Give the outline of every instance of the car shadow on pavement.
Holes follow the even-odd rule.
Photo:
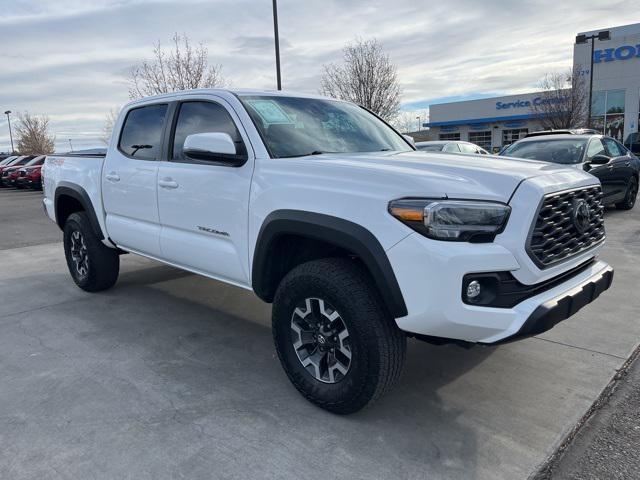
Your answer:
[[[307,430],[328,436],[335,442],[337,438],[332,430],[340,431],[354,443],[346,450],[370,460],[392,453],[398,461],[395,469],[425,468],[431,459],[437,459],[437,464],[427,466],[430,473],[473,478],[477,445],[473,428],[460,418],[461,411],[441,400],[438,391],[482,363],[495,349],[490,347],[462,348],[456,345],[436,346],[409,339],[405,373],[396,389],[372,406],[357,414],[345,417],[330,414],[309,404],[291,386],[280,366],[272,343],[270,329],[270,307],[259,300],[250,292],[190,274],[176,275],[161,270],[173,268],[161,266],[127,273],[110,296],[120,296],[127,288],[130,298],[149,297],[147,303],[161,309],[164,314],[153,315],[154,336],[163,340],[149,345],[142,339],[139,348],[146,348],[150,361],[145,362],[168,384],[190,393],[188,397],[196,399],[195,409],[181,412],[201,425],[217,413],[231,416],[248,414],[267,415],[280,426],[280,435],[292,429],[302,432]],[[153,293],[144,285],[147,280],[153,282]],[[146,320],[139,318],[134,321],[142,328]],[[177,406],[184,398],[179,395],[174,401]]]

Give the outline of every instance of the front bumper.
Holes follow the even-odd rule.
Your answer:
[[[565,280],[551,285],[509,308],[485,307],[463,303],[460,292],[464,276],[469,273],[507,271],[515,273],[521,268],[515,256],[505,247],[496,243],[477,244],[448,242],[440,242],[428,239],[416,233],[410,235],[387,251],[388,256],[403,294],[409,315],[395,319],[399,327],[408,333],[478,343],[496,343],[536,334],[549,328],[568,317],[590,302],[610,286],[613,273],[611,267],[602,261],[594,261]],[[588,293],[591,287],[585,285],[595,284],[592,294]],[[578,266],[566,265],[566,269]]]
[[[528,337],[542,333],[552,328],[557,324],[573,315],[579,310],[596,299],[599,295],[612,285],[614,270],[608,264],[605,268],[563,294],[549,300],[536,308],[521,327],[518,332],[496,343],[504,343]]]

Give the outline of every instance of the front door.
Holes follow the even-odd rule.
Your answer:
[[[124,122],[117,148],[110,149],[103,168],[102,188],[107,230],[111,239],[119,246],[125,249],[156,257],[161,257],[159,237],[160,231],[157,196],[158,161],[162,147],[162,135],[167,114],[168,104],[153,104],[130,110]]]
[[[221,98],[212,95],[209,100],[190,100],[181,102],[177,107],[172,136],[169,141],[168,159],[160,163],[158,178],[158,196],[160,220],[162,227],[160,239],[164,260],[209,276],[244,286],[249,286],[248,247],[248,204],[254,160],[245,132],[237,127],[240,123],[233,109]],[[183,144],[189,134],[220,132],[229,134],[236,145],[237,153],[246,155],[247,160],[242,166],[232,166],[223,162],[190,159],[183,153]]]

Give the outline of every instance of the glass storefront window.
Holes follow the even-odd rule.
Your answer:
[[[521,129],[511,129],[502,131],[502,146],[508,145],[512,143],[525,136],[528,132],[528,128]]]
[[[439,134],[439,140],[444,140],[453,141],[460,140],[460,133],[458,132],[456,133],[443,133]]]
[[[625,90],[611,90],[607,91],[593,92],[592,105],[591,127],[599,131],[620,141],[623,141],[624,127],[625,95]]]
[[[591,113],[592,117],[602,116],[605,114],[606,96],[606,91],[595,91],[592,95],[592,104]]]
[[[476,132],[469,132],[469,142],[473,143],[489,151],[491,150],[492,135],[492,131],[480,131]]]

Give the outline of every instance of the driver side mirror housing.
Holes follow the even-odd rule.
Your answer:
[[[610,162],[610,158],[605,155],[599,154],[598,155],[594,155],[589,161],[590,164],[597,165],[604,165]]]
[[[231,166],[241,166],[247,161],[247,155],[238,155],[236,145],[229,134],[221,132],[211,132],[188,135],[184,141],[183,150],[185,156],[192,160]]]
[[[413,137],[409,135],[403,135],[404,139],[410,143],[411,145],[415,147],[415,141]]]

